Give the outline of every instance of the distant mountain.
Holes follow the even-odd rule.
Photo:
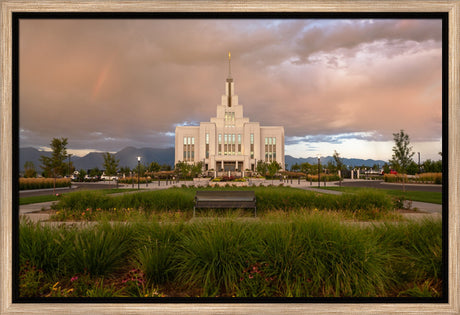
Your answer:
[[[147,165],[154,161],[160,164],[174,165],[174,156],[175,152],[174,148],[161,149],[149,148],[141,148],[127,147],[114,154],[119,161],[119,167],[129,166],[131,169],[137,165],[137,157],[141,156],[141,163]],[[97,167],[103,170],[103,153],[97,152],[91,152],[82,157],[72,156],[71,160],[76,168],[88,170]],[[42,155],[51,156],[51,152],[41,151],[30,147],[25,148],[20,148],[20,169],[22,172],[25,161],[30,161],[34,163],[37,171],[41,172],[40,165],[41,165],[40,158]],[[382,166],[387,161],[379,160],[365,159],[343,158],[343,164],[351,166],[366,166],[371,167],[375,164]],[[285,161],[289,168],[296,163],[300,165],[305,162],[312,164],[317,164],[317,157],[299,158],[295,158],[289,155],[285,155]],[[328,156],[326,157],[321,157],[321,163],[326,165],[329,161],[333,161],[333,157]]]
[[[365,159],[347,158],[341,158],[344,165],[353,166],[364,166],[371,167],[375,164],[382,166],[389,161],[368,159],[364,160]],[[318,157],[299,158],[295,158],[289,155],[285,155],[285,162],[288,166],[289,170],[292,165],[296,164],[300,164],[299,165],[306,162],[312,164],[318,164]],[[327,164],[329,161],[334,162],[333,156],[328,156],[326,157],[321,157],[321,164]]]
[[[141,148],[139,149],[131,147],[127,147],[116,153],[115,152],[115,157],[120,160],[119,165],[121,167],[127,166],[131,168],[135,167],[137,164],[137,157],[140,156],[142,163],[147,165],[154,161],[158,162],[161,166],[163,164],[174,165],[174,148],[161,149],[147,148]],[[99,152],[91,152],[82,157],[74,156],[70,158],[77,170],[82,169],[88,170],[96,167],[103,170],[104,157],[103,159],[103,153]],[[40,158],[42,155],[51,156],[51,152],[42,151],[30,147],[25,148],[20,148],[19,156],[20,158],[20,170],[23,170],[25,162],[29,161],[33,162],[37,171],[41,172],[40,164],[41,166]]]
[[[26,148],[20,148],[19,157],[19,167],[21,171],[25,168],[24,167],[25,162],[29,161],[33,162],[34,165],[37,171],[41,171],[40,166],[41,165],[40,158],[43,155],[49,157],[51,156],[51,152],[41,151],[34,148],[28,147]]]
[[[140,156],[141,158],[141,163],[147,165],[154,161],[160,164],[167,164],[173,166],[174,164],[175,152],[174,148],[161,149],[149,148],[142,148],[138,149],[133,147],[126,147],[120,151],[115,154],[115,157],[120,160],[119,165],[122,166],[127,166],[131,168],[135,167],[137,164],[137,157]]]

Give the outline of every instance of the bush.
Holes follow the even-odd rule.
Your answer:
[[[19,189],[21,190],[42,189],[49,188],[53,188],[55,179],[53,178],[19,178]],[[68,178],[58,178],[57,177],[55,186],[56,188],[63,187],[69,187],[71,184],[71,180]]]

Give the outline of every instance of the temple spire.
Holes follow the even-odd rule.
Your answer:
[[[231,76],[231,54],[229,50],[228,54],[229,70],[228,77],[226,81],[227,87],[227,106],[230,107],[232,106],[232,93],[233,95],[232,88],[233,80]]]
[[[229,70],[228,77],[229,79],[233,78],[231,76],[231,53],[229,50],[228,54]]]

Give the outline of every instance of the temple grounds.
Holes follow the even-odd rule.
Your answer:
[[[283,186],[202,188],[181,186],[164,189],[145,188],[144,190],[110,194],[96,191],[82,191],[61,194],[50,209],[21,216],[20,235],[20,292],[23,297],[208,297],[234,298],[265,297],[436,297],[442,295],[441,260],[441,216],[436,210],[430,214],[421,209],[411,210],[398,208],[398,199],[376,190],[349,192],[326,191],[312,187],[296,188]],[[194,192],[198,189],[250,189],[256,192],[258,217],[254,218],[251,210],[226,209],[200,210],[196,218],[192,217]],[[23,205],[22,212],[32,211],[33,206]],[[415,215],[419,220],[411,219]]]

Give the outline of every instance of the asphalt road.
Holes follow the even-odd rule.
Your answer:
[[[383,181],[374,181],[368,180],[370,181],[350,181],[342,182],[342,186],[347,187],[362,187],[382,189],[387,189],[402,190],[403,188],[402,184],[398,184],[386,183]],[[415,191],[436,192],[442,192],[442,185],[435,185],[413,184],[406,184],[405,187],[406,191]]]
[[[64,188],[56,188],[56,193],[62,193],[78,191],[83,190],[90,190],[107,189],[116,188],[116,184],[102,183],[97,182],[95,183],[83,183],[77,182],[79,183],[72,183],[72,187],[70,190],[68,187]],[[41,189],[37,190],[20,191],[20,197],[40,196],[45,195],[53,195],[53,189]]]

